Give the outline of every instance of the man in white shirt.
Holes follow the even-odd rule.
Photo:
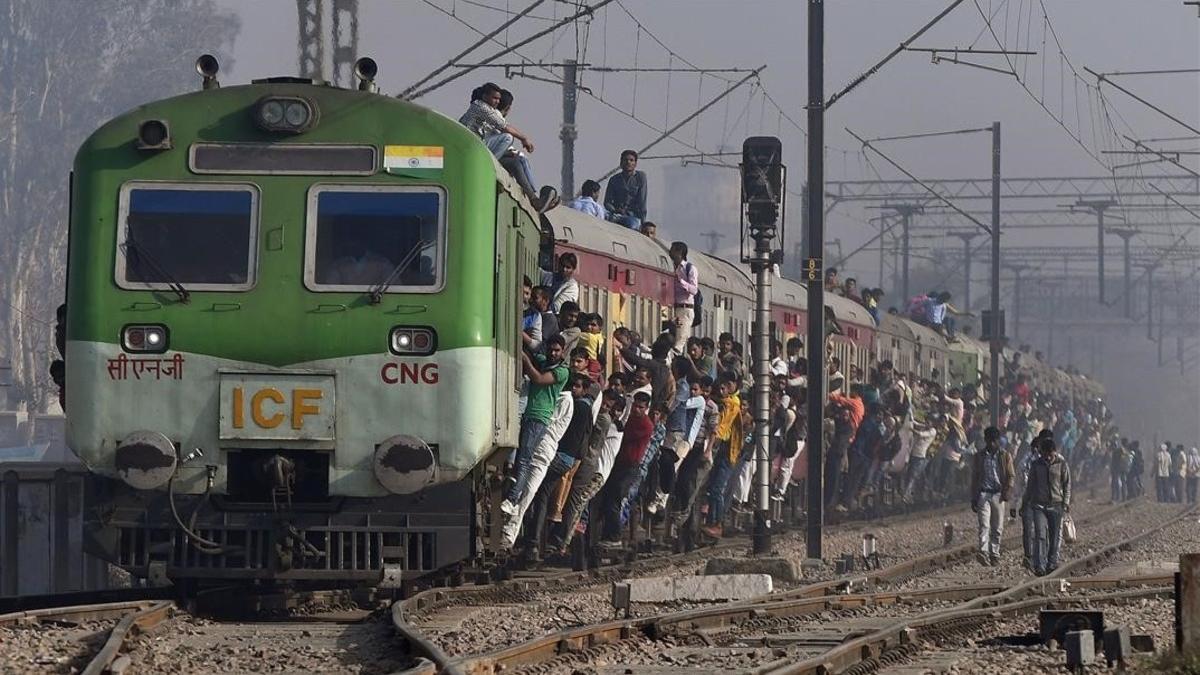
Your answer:
[[[678,357],[684,353],[687,340],[691,337],[695,315],[695,298],[699,291],[698,273],[694,264],[687,260],[688,248],[687,243],[676,241],[670,245],[669,255],[675,266],[674,295],[675,344],[671,352]]]
[[[579,286],[575,276],[578,265],[577,256],[572,252],[563,252],[557,260],[557,269],[555,273],[542,272],[541,285],[550,288],[550,307],[555,314],[560,312],[564,303],[569,301],[578,303],[579,291]]]
[[[594,408],[597,412],[596,420],[588,439],[586,451],[573,478],[563,510],[560,525],[548,540],[548,547],[564,552],[574,536],[576,527],[587,504],[600,490],[606,481],[615,461],[615,457],[623,439],[622,428],[618,420],[624,408],[624,398],[616,389],[607,389],[602,393],[600,401]]]
[[[912,439],[904,479],[904,490],[901,498],[904,503],[911,501],[916,484],[921,478],[928,464],[928,451],[936,436],[937,432],[933,427],[913,422],[911,431]]]
[[[584,182],[581,188],[580,196],[568,203],[569,208],[588,214],[603,220],[607,218],[607,213],[603,206],[599,203],[598,199],[600,191],[600,183],[589,179]]]
[[[510,549],[515,542],[526,511],[533,500],[557,451],[559,442],[570,424],[574,408],[574,397],[572,390],[576,388],[582,389],[585,385],[586,376],[576,374],[572,378],[570,387],[564,389],[556,400],[554,412],[544,434],[531,456],[527,482],[525,486],[519,486],[521,498],[515,505],[515,510],[511,513],[506,513],[506,519],[502,529],[501,549]]]
[[[771,357],[769,367],[770,371],[773,376],[780,376],[787,377],[789,373],[789,368],[788,363],[781,355],[783,346],[778,340],[772,339],[770,347],[770,355]]]

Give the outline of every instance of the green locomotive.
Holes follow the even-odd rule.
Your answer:
[[[97,477],[87,496],[86,549],[136,574],[187,580],[211,578],[364,581],[398,581],[469,558],[476,551],[475,509],[486,497],[485,460],[497,447],[515,447],[519,373],[516,368],[522,277],[536,275],[540,234],[537,213],[483,145],[457,122],[425,108],[373,92],[374,63],[360,58],[357,92],[297,78],[273,78],[221,89],[214,58],[198,60],[204,90],[144,105],[103,125],[83,143],[74,161],[67,289],[66,402],[69,444]]]

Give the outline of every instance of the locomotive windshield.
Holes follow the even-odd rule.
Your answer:
[[[117,260],[117,282],[124,288],[167,288],[177,286],[202,290],[243,290],[253,286],[253,257],[258,193],[254,186],[201,184],[148,184],[129,183],[122,188],[120,202],[121,222]]]
[[[313,188],[309,199],[306,283],[314,290],[426,292],[436,290],[440,282],[444,196],[440,189],[420,187],[324,186]]]

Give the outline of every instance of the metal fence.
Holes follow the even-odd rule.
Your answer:
[[[83,553],[83,518],[84,484],[87,474],[80,464],[41,462],[0,462],[0,596],[31,595],[105,589],[110,583],[107,563]]]

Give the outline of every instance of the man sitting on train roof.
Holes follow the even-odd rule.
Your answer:
[[[646,221],[641,224],[640,230],[642,234],[651,239],[657,240],[657,226],[654,222]]]
[[[646,219],[647,187],[647,180],[644,172],[636,170],[639,155],[636,151],[627,149],[622,152],[620,158],[621,171],[609,179],[604,198],[604,207],[608,212],[608,220],[631,229],[640,229],[641,222]]]
[[[580,195],[568,203],[568,207],[573,209],[600,219],[607,219],[607,214],[603,206],[598,201],[600,193],[600,185],[596,180],[587,179],[582,185],[580,191]]]
[[[516,145],[517,140],[529,154],[535,150],[531,140],[518,129],[509,124],[503,112],[511,109],[512,96],[493,83],[489,82],[473,90],[468,109],[458,121],[480,137],[500,162],[518,182],[532,205],[543,212],[557,205],[558,199],[551,187],[544,186],[539,196],[528,160]]]

